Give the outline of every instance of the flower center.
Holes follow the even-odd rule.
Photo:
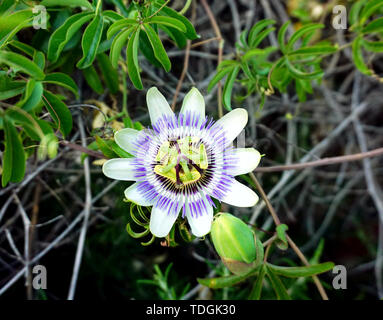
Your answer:
[[[181,139],[164,142],[159,149],[155,159],[159,164],[155,165],[154,170],[155,173],[170,180],[179,188],[199,180],[203,174],[203,171],[208,168],[208,160],[206,150],[204,145],[198,137],[185,137]]]

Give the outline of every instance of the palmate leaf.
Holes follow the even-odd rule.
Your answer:
[[[4,139],[5,147],[3,155],[2,172],[2,186],[4,187],[10,182],[20,182],[23,178],[25,174],[25,160],[26,158],[22,143],[18,133],[16,129],[6,115],[3,119],[4,133]]]

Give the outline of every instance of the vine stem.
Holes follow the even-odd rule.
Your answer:
[[[375,157],[383,155],[383,148],[378,148],[373,150],[354,154],[334,157],[329,157],[318,160],[302,163],[298,163],[286,165],[273,166],[269,167],[260,167],[255,169],[256,172],[276,172],[290,170],[295,170],[304,169],[312,167],[322,166],[334,164],[347,162],[356,161],[368,158]]]
[[[269,211],[274,221],[277,226],[281,224],[280,220],[266,194],[258,180],[252,171],[249,175],[252,180],[256,186],[258,191],[261,195],[262,199],[264,200]],[[286,234],[287,239],[290,246],[292,248],[304,265],[308,266],[310,265],[308,261],[304,255],[292,239]],[[324,288],[320,282],[318,276],[312,276],[314,282],[323,300],[329,300]]]

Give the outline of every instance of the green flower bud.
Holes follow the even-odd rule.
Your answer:
[[[211,231],[211,237],[215,248],[227,268],[235,274],[243,274],[253,268],[256,257],[255,235],[251,228],[240,219],[228,213],[219,213],[215,218],[212,224]]]

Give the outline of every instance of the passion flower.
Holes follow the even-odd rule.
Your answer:
[[[117,131],[114,137],[117,144],[134,157],[108,160],[103,166],[103,173],[110,178],[136,182],[125,190],[125,197],[136,204],[144,206],[153,206],[150,219],[150,230],[156,237],[164,237],[169,233],[179,214],[182,210],[182,218],[186,217],[194,235],[200,237],[210,232],[213,217],[214,198],[231,205],[242,207],[251,207],[257,203],[258,197],[251,189],[236,181],[234,177],[255,170],[260,160],[260,153],[253,148],[233,148],[232,143],[245,126],[248,119],[247,111],[240,108],[233,110],[216,122],[205,116],[205,102],[197,88],[192,88],[184,99],[180,113],[176,117],[163,95],[154,87],[147,91],[147,102],[152,128],[139,131],[128,128]]]

